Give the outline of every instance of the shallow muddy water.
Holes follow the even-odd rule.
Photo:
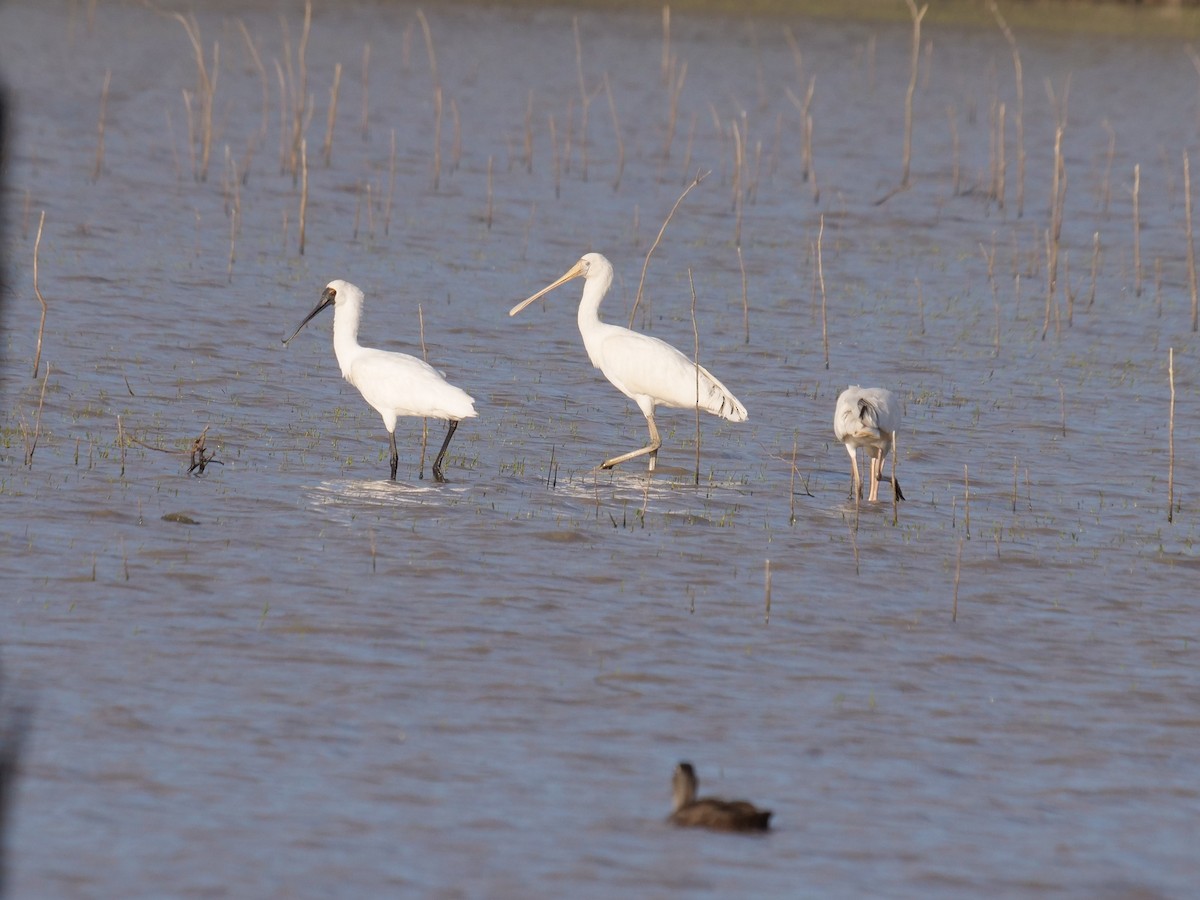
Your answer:
[[[665,56],[660,12],[578,13],[579,57],[571,12],[450,5],[427,9],[437,81],[414,5],[362,3],[315,8],[301,76],[302,7],[208,3],[196,20],[214,92],[208,177],[199,181],[202,95],[185,26],[139,5],[10,1],[0,6],[0,58],[16,104],[4,201],[8,217],[0,477],[5,685],[37,706],[10,837],[13,896],[970,896],[1187,897],[1200,879],[1200,672],[1197,665],[1197,338],[1191,328],[1182,153],[1197,150],[1198,80],[1183,41],[1021,34],[1025,171],[1020,189],[1013,59],[1000,31],[925,27],[915,102],[910,188],[877,203],[900,183],[910,39],[908,26],[675,15]],[[691,274],[701,358],[750,410],[746,424],[703,419],[698,486],[694,413],[663,409],[661,471],[649,480],[639,462],[599,474],[600,460],[645,442],[642,415],[589,365],[575,323],[577,281],[510,319],[507,310],[597,249],[618,272],[602,315],[627,324],[647,250],[689,178],[711,172],[681,203],[651,260],[635,326],[693,352]],[[401,419],[399,482],[387,482],[387,438],[379,418],[338,374],[327,313],[281,345],[335,277],[367,291],[363,343],[421,353],[477,399],[452,443],[445,486],[420,478],[421,423]],[[834,400],[846,383],[889,385],[903,404],[897,468],[907,503],[847,501],[848,457],[831,435]],[[694,762],[704,793],[743,796],[775,810],[775,832],[758,840],[668,828],[671,768]],[[1056,116],[1048,92],[1067,107],[1061,143],[1065,189],[1057,293],[1045,299]],[[302,181],[286,169],[293,119],[280,90],[312,104],[300,117],[308,170],[304,255],[298,251]],[[39,285],[48,307],[39,378],[31,378],[40,309],[31,285],[41,211]],[[813,181],[803,179],[801,104],[812,77]],[[1174,349],[1174,522],[1168,523],[1170,349]],[[1005,104],[1005,203],[994,192],[998,103]],[[215,461],[189,476],[189,447],[203,429]],[[335,65],[342,65],[328,165],[324,154]],[[1134,257],[1134,166],[1141,228]],[[667,155],[672,85],[681,86]]]

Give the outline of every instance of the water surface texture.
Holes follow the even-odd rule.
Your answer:
[[[1183,152],[1197,151],[1198,79],[1184,40],[1016,33],[1024,81],[1020,106],[1011,50],[999,28],[922,28],[908,189],[901,191],[910,25],[674,15],[666,44],[660,10],[621,13],[428,4],[430,52],[417,7],[399,3],[317,4],[306,39],[302,5],[202,3],[193,23],[141,4],[10,1],[0,6],[0,58],[17,106],[4,201],[8,216],[0,476],[0,637],[6,682],[37,705],[10,837],[13,896],[430,896],[434,897],[901,896],[1185,897],[1200,883],[1200,672],[1197,665],[1198,359],[1188,267]],[[662,410],[660,472],[648,479],[642,461],[597,473],[599,461],[646,442],[642,415],[589,365],[576,327],[577,281],[510,319],[506,311],[595,249],[618,271],[602,315],[628,324],[647,252],[685,185],[707,171],[677,210],[650,262],[635,327],[695,353],[750,410],[744,425],[702,417],[697,481],[693,412]],[[365,289],[364,344],[422,354],[477,400],[451,446],[444,486],[428,473],[443,427],[432,421],[422,479],[420,421],[401,419],[399,482],[387,482],[387,433],[335,364],[328,312],[281,345],[335,277]],[[849,383],[890,386],[904,411],[896,468],[907,503],[848,501],[849,459],[831,434],[835,397]],[[695,764],[703,793],[742,797],[775,810],[774,833],[754,839],[666,826],[673,766]],[[37,378],[34,249],[43,210],[37,277],[48,310]],[[189,475],[190,448],[202,431],[211,463]],[[807,180],[802,111],[811,84],[811,162]],[[1169,429],[1172,349],[1176,401],[1172,484]],[[198,73],[189,27],[199,44],[211,94]]]

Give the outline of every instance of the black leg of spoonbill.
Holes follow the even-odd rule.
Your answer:
[[[398,466],[398,452],[395,439],[394,431],[389,432],[390,456],[390,479],[395,482]]]
[[[458,420],[449,420],[448,424],[447,433],[432,467],[435,480],[440,483],[444,483],[446,480],[443,473],[443,461],[447,451],[448,446],[458,426]]]

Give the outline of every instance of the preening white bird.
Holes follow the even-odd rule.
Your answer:
[[[716,377],[675,348],[660,339],[600,321],[599,307],[613,280],[613,266],[600,253],[588,253],[560,278],[511,309],[509,315],[514,316],[539,298],[574,278],[583,277],[586,282],[576,318],[590,360],[616,388],[636,403],[646,419],[651,440],[648,446],[605,460],[600,467],[607,469],[640,456],[649,454],[649,470],[653,471],[662,441],[655,423],[654,408],[658,405],[677,408],[699,408],[734,422],[744,422],[748,416],[746,409]]]
[[[283,343],[288,344],[308,322],[329,306],[334,306],[333,341],[335,354],[344,378],[359,389],[363,397],[381,416],[389,435],[391,480],[396,480],[398,457],[394,431],[398,416],[430,417],[449,421],[447,432],[433,465],[434,479],[444,482],[443,463],[448,446],[460,420],[476,416],[473,398],[459,388],[448,383],[443,375],[422,360],[406,354],[362,347],[357,338],[365,295],[360,288],[343,280],[333,280],[326,286],[317,305]]]
[[[896,500],[905,500],[898,481],[883,475],[884,459],[892,449],[901,418],[900,410],[892,393],[884,388],[862,388],[854,384],[841,393],[837,400],[834,421],[834,431],[838,440],[844,444],[851,460],[852,472],[851,497],[862,496],[862,483],[857,462],[856,450],[860,447],[866,448],[870,461],[870,483],[868,501],[877,501],[878,483],[882,480],[892,481]]]

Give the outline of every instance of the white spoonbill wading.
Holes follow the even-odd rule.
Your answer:
[[[862,482],[857,464],[856,451],[858,447],[866,447],[870,460],[870,484],[868,501],[875,503],[880,480],[892,480],[895,498],[900,501],[905,499],[898,482],[883,474],[884,459],[893,447],[894,436],[899,427],[901,415],[892,392],[882,388],[863,388],[853,384],[839,395],[834,418],[834,431],[838,440],[844,444],[851,460],[852,472],[851,497],[862,496]]]
[[[333,280],[326,286],[317,305],[283,344],[288,344],[309,321],[329,306],[334,306],[333,339],[335,354],[344,377],[359,390],[365,400],[380,413],[389,435],[390,451],[390,478],[396,480],[398,456],[394,432],[398,416],[432,417],[448,421],[448,430],[432,467],[435,480],[444,483],[443,464],[449,443],[461,419],[476,416],[473,398],[459,388],[448,383],[440,373],[422,360],[406,354],[362,347],[357,339],[364,298],[361,288],[343,280]]]
[[[677,408],[699,408],[734,422],[744,422],[748,416],[746,409],[727,388],[708,371],[698,366],[683,353],[660,339],[600,321],[598,309],[613,280],[613,266],[600,253],[587,253],[558,280],[512,308],[509,315],[514,316],[539,298],[577,276],[586,279],[578,312],[578,326],[590,360],[616,388],[636,403],[645,417],[649,428],[650,442],[647,446],[606,460],[600,467],[607,469],[640,456],[649,454],[649,471],[655,470],[657,454],[662,442],[654,418],[654,406],[659,405]]]

